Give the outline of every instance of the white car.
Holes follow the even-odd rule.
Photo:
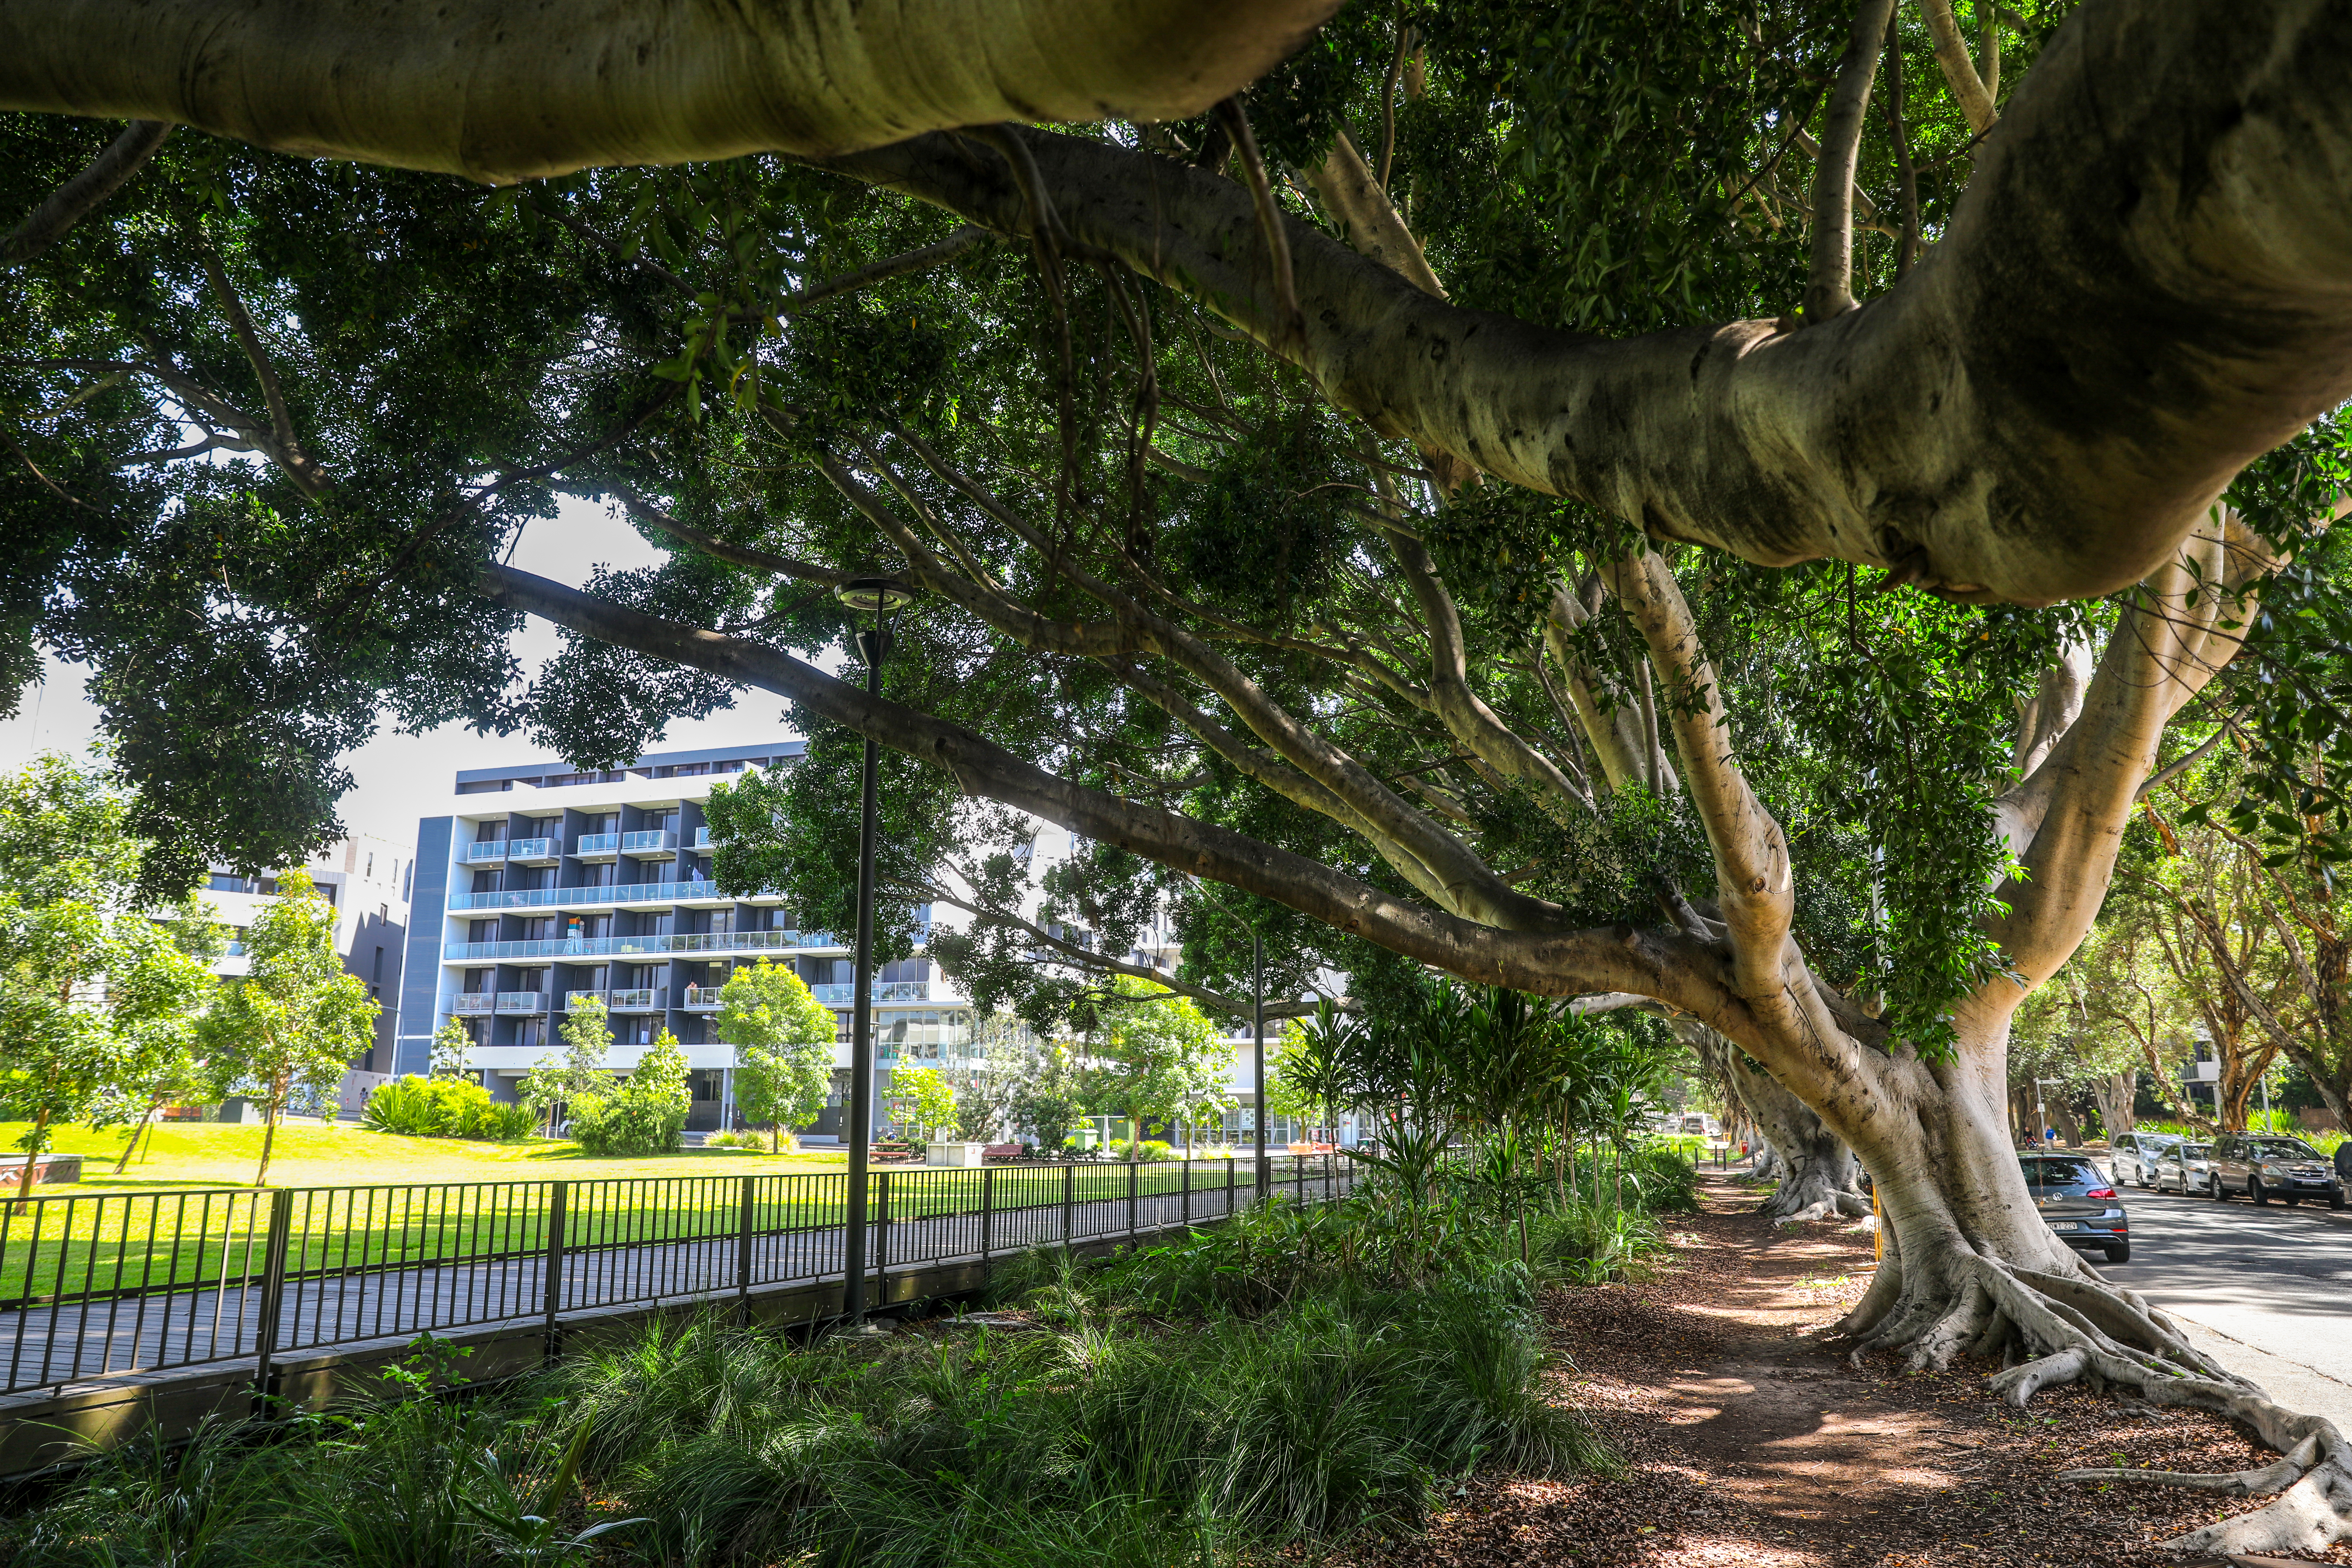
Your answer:
[[[2145,1189],[2154,1187],[2159,1156],[2186,1142],[2179,1134],[2144,1132],[2126,1132],[2116,1135],[2111,1142],[2110,1176],[2118,1184],[2132,1183]]]

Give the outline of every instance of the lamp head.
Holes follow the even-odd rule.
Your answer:
[[[894,579],[876,576],[852,578],[835,589],[836,598],[848,608],[859,611],[878,612],[897,609],[912,603],[918,595],[912,588]]]

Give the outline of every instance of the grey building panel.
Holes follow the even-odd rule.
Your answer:
[[[646,754],[626,764],[626,771],[634,772],[657,767],[737,759],[751,755],[797,756],[804,752],[804,742],[781,741]],[[492,767],[457,771],[456,781],[458,784],[571,773],[576,771],[572,764],[554,758]]]
[[[440,952],[446,924],[444,912],[455,818],[446,816],[419,820],[406,959],[402,967],[398,1029],[391,1071],[401,1074],[429,1072],[431,1038],[438,1026],[436,1004],[441,968]]]

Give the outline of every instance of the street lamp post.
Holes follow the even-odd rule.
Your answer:
[[[867,1184],[874,1106],[875,1057],[872,1025],[874,854],[877,809],[877,746],[869,733],[863,742],[861,824],[856,898],[853,1002],[853,1057],[847,1119],[850,1137],[844,1237],[845,1289],[844,1315],[854,1324],[861,1321],[865,1310],[868,1202]],[[841,584],[836,596],[849,609],[872,613],[873,626],[856,632],[856,644],[866,667],[867,697],[879,697],[882,664],[888,652],[887,612],[911,602],[914,595],[904,585],[887,578],[861,577]]]

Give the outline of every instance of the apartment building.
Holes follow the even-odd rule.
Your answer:
[[[428,1071],[432,1039],[446,1019],[459,1019],[473,1040],[467,1062],[499,1100],[510,1100],[537,1061],[562,1049],[559,1028],[564,1015],[590,996],[605,1002],[614,1039],[608,1067],[626,1073],[665,1028],[679,1041],[692,1070],[688,1131],[713,1131],[731,1121],[733,1048],[715,1038],[710,1017],[730,972],[762,959],[788,963],[837,1014],[835,1096],[814,1133],[836,1136],[848,1080],[854,958],[850,934],[805,931],[780,895],[724,896],[711,880],[709,831],[702,811],[713,784],[753,770],[790,767],[804,749],[798,742],[646,754],[621,769],[584,773],[551,760],[459,772],[450,795],[418,823],[415,889],[394,1071]],[[923,952],[880,969],[874,988],[878,1104],[891,1068],[958,1059],[971,1037],[970,1007],[939,981]]]

